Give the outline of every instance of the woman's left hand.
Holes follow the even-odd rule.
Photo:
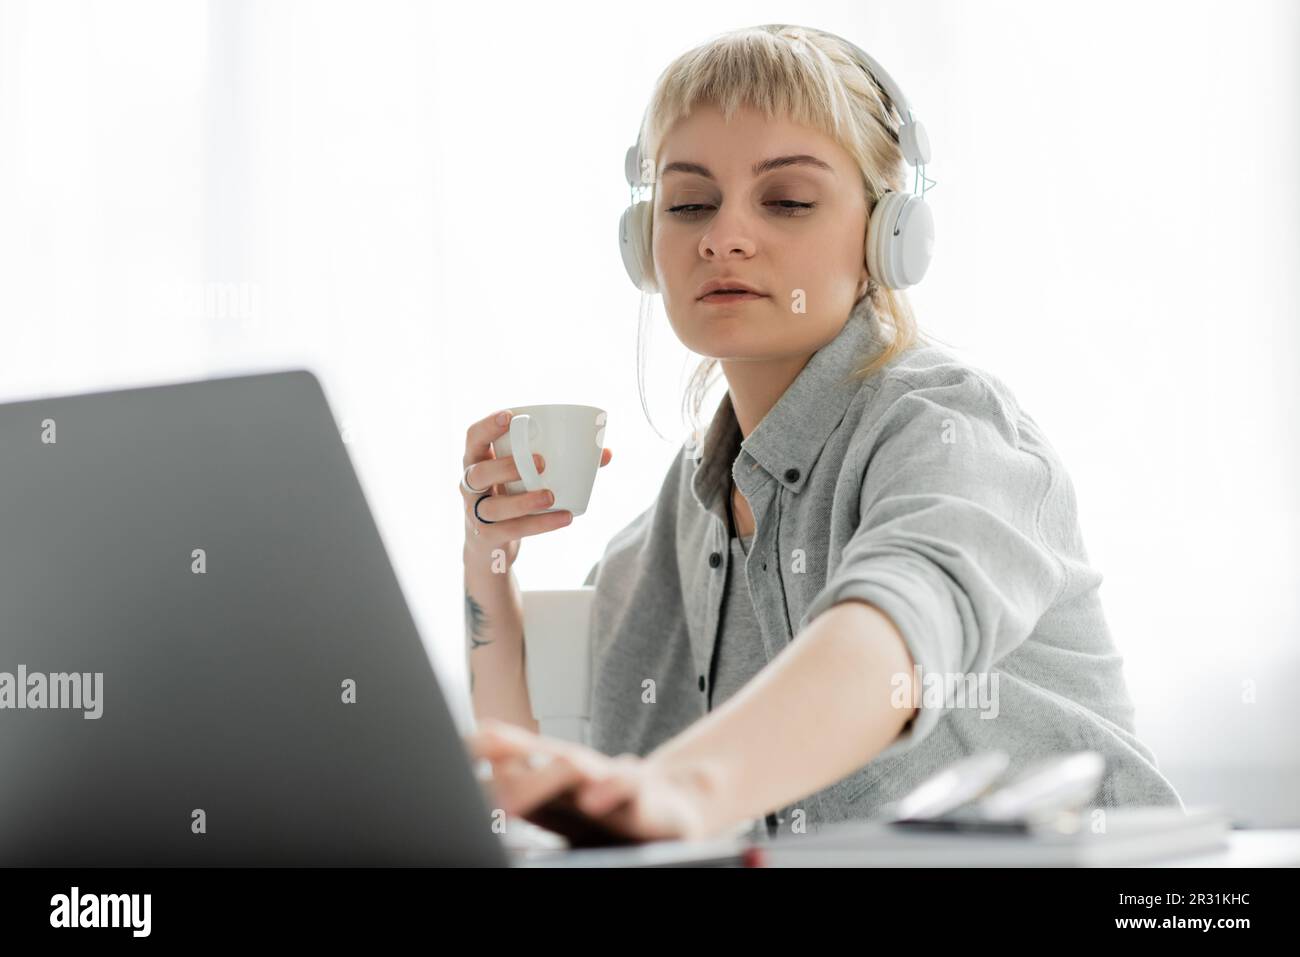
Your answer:
[[[575,743],[544,737],[504,721],[485,719],[465,739],[473,759],[491,761],[493,775],[490,787],[495,802],[508,815],[515,815],[567,838],[572,847],[594,846],[666,839],[694,839],[711,836],[713,829],[708,822],[709,775],[697,771],[685,773],[669,771],[657,763],[629,753],[613,757]]]

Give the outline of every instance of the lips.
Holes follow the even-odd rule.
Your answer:
[[[729,304],[756,301],[767,297],[756,294],[745,292],[731,292],[719,291],[698,299],[701,304]]]
[[[710,280],[701,286],[697,294],[697,299],[704,300],[713,297],[740,296],[763,297],[767,294],[740,279],[726,277]]]

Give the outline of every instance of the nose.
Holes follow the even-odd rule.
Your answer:
[[[756,248],[752,235],[752,231],[746,222],[742,211],[729,212],[724,204],[712,221],[709,229],[700,237],[699,252],[702,258],[712,261],[723,261],[733,258],[748,258],[753,256]]]

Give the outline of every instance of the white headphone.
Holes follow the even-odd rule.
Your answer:
[[[866,240],[866,262],[869,275],[886,288],[902,290],[921,281],[931,261],[934,233],[933,214],[924,199],[925,184],[936,185],[923,174],[931,155],[929,139],[921,122],[915,118],[901,90],[880,64],[851,42],[824,31],[808,31],[838,38],[859,57],[858,65],[887,96],[886,108],[892,103],[902,121],[897,139],[905,160],[917,170],[917,179],[910,195],[887,189],[876,204],[869,222]],[[653,265],[651,240],[653,200],[636,200],[636,189],[644,187],[654,188],[653,170],[643,170],[640,135],[636,143],[627,150],[624,172],[632,192],[632,202],[620,217],[619,236],[622,259],[633,284],[646,293],[660,292]],[[914,192],[920,182],[921,193]]]

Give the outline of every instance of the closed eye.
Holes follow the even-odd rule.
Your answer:
[[[789,200],[779,200],[764,204],[773,210],[777,215],[786,216],[800,216],[813,209],[818,205],[814,202],[804,202]],[[683,204],[669,207],[666,211],[684,219],[694,219],[699,217],[703,210],[716,208],[709,204]]]

